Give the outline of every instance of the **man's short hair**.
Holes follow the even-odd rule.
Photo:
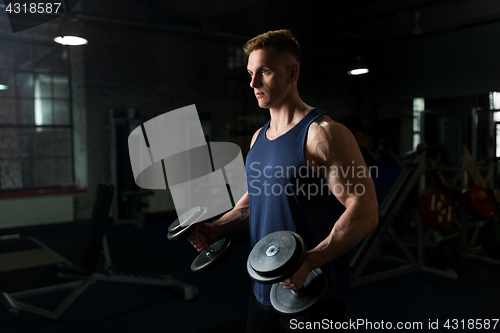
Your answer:
[[[277,54],[289,54],[295,57],[300,64],[301,58],[301,50],[299,45],[296,39],[288,29],[280,29],[282,30],[271,31],[261,34],[251,39],[245,44],[243,48],[246,54],[249,55],[252,51],[265,48],[266,47],[271,47],[275,50]]]

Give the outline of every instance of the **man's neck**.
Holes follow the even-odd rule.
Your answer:
[[[279,134],[283,131],[285,131],[292,127],[302,119],[312,108],[312,107],[306,104],[299,98],[293,100],[288,103],[283,103],[280,107],[276,108],[269,108],[271,118],[270,129],[277,134]]]

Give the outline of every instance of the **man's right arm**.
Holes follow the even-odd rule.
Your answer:
[[[249,219],[249,196],[247,191],[237,203],[234,208],[217,220],[211,223],[214,228],[217,238],[232,231],[239,229],[241,227],[248,225]]]
[[[247,191],[236,204],[234,208],[212,223],[201,223],[197,228],[198,234],[193,234],[188,237],[188,239],[197,250],[200,251],[204,250],[208,245],[213,243],[218,238],[230,232],[249,224],[249,195]],[[252,137],[250,148],[251,149],[261,129],[258,129]]]
[[[218,229],[217,236],[220,236],[244,226],[248,224],[249,220],[249,195],[247,191],[241,198],[237,203],[233,209],[224,215],[218,220],[211,223]],[[251,141],[250,148],[251,150],[261,128],[254,133]]]

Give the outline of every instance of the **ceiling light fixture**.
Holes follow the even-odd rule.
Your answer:
[[[80,21],[76,17],[72,16],[65,19],[61,24],[59,28],[59,35],[53,40],[57,43],[64,45],[84,45],[88,43],[87,39],[83,36],[82,31],[83,33],[83,28]]]
[[[369,70],[365,61],[359,56],[358,56],[348,72],[349,75],[358,75],[365,74],[369,72]]]

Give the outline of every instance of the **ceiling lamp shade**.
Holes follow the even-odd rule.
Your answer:
[[[368,67],[366,63],[362,58],[358,56],[355,61],[351,67],[348,71],[348,74],[351,75],[359,75],[368,73],[369,71]]]
[[[87,39],[83,36],[82,31],[83,33],[83,28],[80,22],[76,17],[69,17],[64,20],[59,29],[59,35],[53,40],[57,43],[64,45],[82,45],[87,44]]]
[[[9,89],[9,85],[11,85],[13,80],[12,81],[12,76],[11,76],[6,72],[0,72],[0,91],[8,90]]]

